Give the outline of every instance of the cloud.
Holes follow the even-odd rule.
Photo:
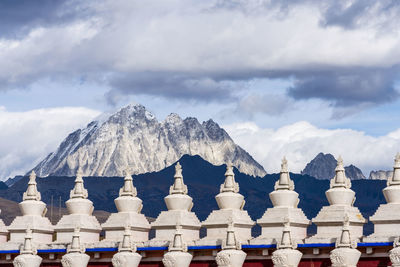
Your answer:
[[[38,1],[20,0],[16,1],[12,0],[4,0],[0,2],[0,37],[11,38],[21,38],[34,28],[39,27],[46,27],[65,24],[77,19],[83,19],[90,14],[86,14],[87,9],[85,4],[72,0],[60,0],[56,1],[50,0],[36,0]]]
[[[367,0],[353,0],[351,1],[344,0],[340,1],[333,1],[328,5],[323,13],[323,17],[320,23],[325,26],[339,26],[345,28],[353,28],[360,27],[363,25],[371,25],[382,28],[392,25],[397,22],[393,21],[395,19],[400,15],[400,3],[395,0],[385,0],[381,1]],[[385,30],[391,30],[390,28]]]
[[[295,104],[291,99],[283,95],[275,94],[264,94],[254,93],[248,95],[240,100],[236,108],[235,113],[241,115],[247,115],[251,116],[258,113],[276,116],[280,115],[286,112],[289,108],[293,108]]]
[[[379,137],[369,136],[363,132],[347,129],[338,129],[334,130],[319,128],[305,121],[302,121],[276,129],[260,128],[252,122],[227,125],[223,126],[236,143],[240,145],[254,157],[259,163],[263,165],[267,172],[279,172],[280,162],[283,156],[287,156],[290,170],[294,172],[300,172],[305,166],[310,161],[320,152],[333,154],[335,157],[342,156],[346,165],[353,164],[361,168],[365,175],[368,176],[371,170],[391,170],[393,165],[393,158],[399,150],[400,144],[400,129]]]
[[[80,107],[66,107],[39,109],[31,110],[23,112],[17,112],[7,111],[4,107],[0,107],[0,178],[4,179],[11,176],[23,174],[31,168],[56,148],[63,139],[72,131],[83,126],[99,115],[98,111]]]
[[[247,91],[243,84],[253,79],[272,79],[279,78],[292,79],[297,82],[287,91],[294,100],[314,98],[322,99],[338,107],[362,105],[366,107],[386,103],[396,96],[393,84],[398,80],[400,57],[400,36],[389,29],[398,29],[398,5],[391,1],[383,1],[379,3],[356,1],[333,1],[324,2],[308,0],[298,1],[227,1],[215,0],[197,1],[193,0],[149,1],[145,6],[139,1],[105,0],[86,4],[76,1],[45,5],[46,14],[41,18],[26,13],[29,8],[21,7],[21,21],[8,16],[4,20],[13,25],[12,32],[25,28],[24,35],[13,38],[8,35],[0,40],[0,90],[27,88],[33,83],[46,78],[57,80],[81,78],[85,81],[109,85],[110,91],[106,96],[111,104],[128,95],[140,95],[158,96],[183,101],[190,99],[201,101],[229,101],[238,103],[237,95]],[[9,5],[7,10],[20,10]]]
[[[298,77],[293,86],[288,91],[290,96],[296,99],[304,99],[317,98],[332,101],[334,105],[338,107],[349,106],[355,106],[363,104],[374,104],[393,101],[397,98],[399,94],[394,87],[394,83],[396,78],[393,69],[388,70],[376,69],[351,69],[346,71],[328,72],[323,72],[312,75],[306,75],[302,77]]]

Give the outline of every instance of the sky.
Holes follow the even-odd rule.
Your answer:
[[[197,117],[200,121],[212,118],[227,130],[236,143],[246,150],[271,173],[279,170],[281,157],[287,156],[291,171],[298,172],[319,152],[342,156],[346,165],[355,164],[368,176],[370,170],[392,169],[394,155],[400,150],[400,2],[395,0],[324,0],[166,0],[130,1],[110,0],[88,1],[62,0],[2,0],[0,5],[0,179],[24,173],[55,149],[70,132],[85,125],[101,113],[113,111],[131,102],[143,104],[161,120],[173,112],[185,117]]]

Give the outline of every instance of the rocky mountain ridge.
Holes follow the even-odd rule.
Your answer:
[[[148,173],[161,170],[171,165],[184,155],[198,155],[215,165],[221,165],[229,161],[242,172],[254,176],[263,177],[266,173],[263,167],[258,163],[243,149],[234,143],[225,130],[220,128],[218,124],[211,119],[200,124],[196,118],[189,117],[184,120],[176,114],[170,114],[164,121],[160,122],[144,106],[136,104],[127,106],[103,120],[92,121],[83,129],[79,129],[68,135],[55,152],[51,153],[33,169],[40,176],[56,175],[61,176],[74,176],[79,166],[81,167],[85,176],[122,176],[127,167],[132,174]]]
[[[313,160],[312,159],[300,173],[304,175],[309,175],[314,177],[318,179],[331,179],[335,174],[335,169],[337,164],[337,160],[335,159],[333,155],[329,154],[319,153]],[[353,165],[345,166],[345,173],[347,177],[353,180],[362,179],[367,179],[359,168]]]
[[[393,176],[393,171],[389,171],[380,170],[376,171],[371,171],[369,177],[369,179],[376,180],[388,180],[389,177]]]

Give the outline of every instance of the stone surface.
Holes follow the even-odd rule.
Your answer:
[[[335,241],[336,237],[340,235],[342,231],[342,225],[343,221],[346,216],[349,218],[349,230],[354,238],[361,238],[363,234],[363,226],[366,222],[358,209],[353,206],[355,199],[355,192],[351,190],[351,181],[346,177],[341,157],[339,157],[337,166],[335,170],[336,174],[330,181],[330,189],[326,191],[326,196],[330,205],[322,208],[316,217],[312,219],[312,222],[317,225],[317,234],[305,240],[306,243],[331,243]]]
[[[250,241],[251,244],[267,244],[276,243],[282,237],[282,233],[284,226],[284,218],[288,219],[290,223],[290,229],[292,238],[297,242],[303,242],[303,240],[307,235],[307,228],[310,222],[305,215],[302,210],[297,207],[299,201],[298,194],[294,190],[294,183],[290,178],[286,159],[284,158],[282,162],[280,176],[279,180],[275,184],[275,190],[269,194],[271,201],[275,207],[272,208],[268,208],[262,217],[256,221],[262,227],[261,235],[255,238]]]
[[[234,229],[236,234],[236,238],[241,242],[248,242],[251,238],[251,229],[254,224],[247,212],[243,208],[245,203],[244,198],[239,192],[239,185],[235,181],[232,165],[228,164],[226,173],[225,174],[225,182],[221,185],[219,194],[215,198],[220,209],[212,211],[205,221],[201,225],[207,229],[207,236],[196,242],[199,245],[211,245],[220,244],[226,233],[228,226],[228,222],[232,221]]]
[[[118,213],[112,213],[105,223],[102,224],[102,227],[105,232],[105,241],[121,241],[123,237],[125,226],[129,227],[134,241],[139,242],[147,241],[150,228],[150,224],[144,215],[140,213],[143,206],[142,204],[142,200],[137,197],[137,191],[132,182],[132,178],[128,171],[124,179],[124,184],[122,188],[120,188],[119,197],[114,200]]]
[[[22,215],[15,218],[8,228],[10,235],[10,241],[20,243],[24,242],[26,229],[30,228],[32,231],[32,241],[35,243],[51,243],[53,239],[53,234],[54,230],[53,226],[45,215],[47,211],[45,203],[41,201],[41,196],[37,189],[36,179],[36,175],[32,170],[30,177],[27,190],[23,195],[23,201],[19,205]],[[3,240],[6,233],[5,229],[1,227],[2,220],[0,223],[0,237],[1,235]]]
[[[55,227],[56,235],[56,243],[69,243],[74,229],[78,227],[80,230],[80,240],[84,243],[91,243],[99,241],[99,235],[102,229],[95,216],[92,215],[94,207],[91,201],[87,199],[88,195],[87,191],[84,187],[81,170],[78,170],[74,187],[70,193],[70,199],[66,203],[69,214],[62,217]]]
[[[393,244],[394,248],[389,251],[389,257],[393,267],[400,267],[400,244],[399,237],[398,237],[394,240]]]
[[[351,232],[349,226],[349,218],[346,214],[344,221],[341,235],[336,242],[335,249],[330,252],[330,256],[331,262],[333,267],[356,267],[358,262],[361,255],[361,252],[356,249],[357,245],[357,242],[351,238]]]
[[[177,224],[181,225],[182,229],[182,237],[185,242],[192,242],[195,240],[199,239],[199,231],[201,224],[194,212],[190,212],[193,206],[192,198],[186,194],[188,193],[187,186],[183,183],[182,169],[179,163],[175,167],[174,183],[170,188],[170,194],[164,198],[168,211],[162,211],[155,221],[151,223],[151,228],[155,230],[155,237],[150,242],[151,245],[164,245],[173,240]]]
[[[400,218],[400,154],[398,153],[395,158],[395,162],[392,176],[388,179],[387,183],[387,187],[383,189],[383,193],[387,203],[380,205],[374,215],[370,217],[370,221],[374,223],[374,233],[362,239],[365,242],[388,242],[392,241],[399,236],[400,232],[399,230]]]
[[[78,166],[82,167],[84,176],[123,176],[126,168],[131,167],[135,174],[144,173],[162,170],[171,165],[184,155],[198,155],[214,165],[221,165],[228,159],[242,172],[250,175],[263,177],[266,173],[263,167],[257,162],[244,150],[234,143],[226,131],[213,121],[209,120],[200,124],[196,118],[181,119],[177,114],[171,114],[162,122],[158,121],[153,114],[148,111],[141,105],[129,105],[104,119],[90,122],[85,129],[80,129],[70,134],[60,145],[56,151],[50,154],[33,169],[42,177],[52,174],[60,176],[73,176],[77,170]]]

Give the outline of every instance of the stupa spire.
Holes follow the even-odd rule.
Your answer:
[[[226,250],[231,249],[240,249],[240,244],[238,243],[236,238],[234,224],[232,218],[230,218],[228,224],[227,232],[227,236],[225,242],[222,247],[222,249]]]
[[[129,226],[125,226],[125,230],[123,235],[123,239],[119,247],[118,251],[121,252],[136,252],[136,246],[132,243],[131,238],[131,227]]]
[[[79,227],[75,227],[74,232],[72,237],[72,241],[70,245],[67,250],[67,253],[84,253],[85,251],[85,249],[82,245],[81,247],[80,238],[80,229]]]
[[[172,242],[169,247],[169,251],[177,251],[186,252],[187,250],[187,248],[183,241],[182,234],[182,227],[180,222],[178,221],[176,224],[176,228],[173,241]]]
[[[294,190],[294,184],[292,180],[290,179],[290,175],[288,169],[288,163],[286,158],[285,156],[282,160],[281,166],[280,177],[279,179],[275,184],[274,190]]]
[[[169,191],[170,195],[175,194],[185,194],[185,196],[188,192],[187,186],[184,184],[182,172],[182,168],[179,162],[175,165],[175,167],[174,184],[171,186]]]
[[[27,191],[23,193],[23,201],[29,200],[33,200],[40,201],[41,199],[41,194],[38,192],[37,187],[36,179],[36,175],[34,171],[33,170],[30,174]]]
[[[70,191],[70,198],[73,199],[78,198],[85,199],[88,197],[88,193],[86,189],[84,188],[83,177],[82,179],[83,174],[82,169],[79,167],[76,175],[75,184],[74,188]]]
[[[135,187],[133,185],[133,180],[128,169],[124,171],[126,172],[125,173],[124,184],[122,188],[120,188],[119,193],[119,195],[120,197],[125,196],[129,196],[136,197],[137,195],[137,191]]]
[[[226,192],[231,192],[238,193],[239,191],[239,185],[235,181],[232,163],[228,163],[227,166],[227,168],[225,174],[225,180],[223,184],[221,185],[220,190],[221,193]]]
[[[395,161],[393,169],[393,176],[389,178],[387,184],[388,186],[395,185],[399,185],[400,183],[400,153],[397,153],[395,159]]]
[[[284,226],[280,243],[277,244],[277,248],[280,249],[292,249],[296,248],[296,245],[294,245],[291,236],[290,221],[288,217],[285,217],[284,220]]]
[[[36,250],[33,248],[32,243],[32,231],[29,225],[26,230],[26,234],[24,239],[24,243],[22,248],[20,254],[27,254],[34,255],[36,254]]]
[[[345,170],[343,164],[343,160],[341,156],[340,155],[337,161],[337,166],[335,169],[335,175],[331,180],[330,184],[330,188],[349,188],[351,187],[351,183],[350,179],[347,178],[345,174]]]
[[[342,232],[340,238],[336,243],[336,247],[339,248],[355,248],[356,246],[357,245],[353,242],[352,242],[350,234],[350,225],[349,218],[348,214],[345,214]]]

